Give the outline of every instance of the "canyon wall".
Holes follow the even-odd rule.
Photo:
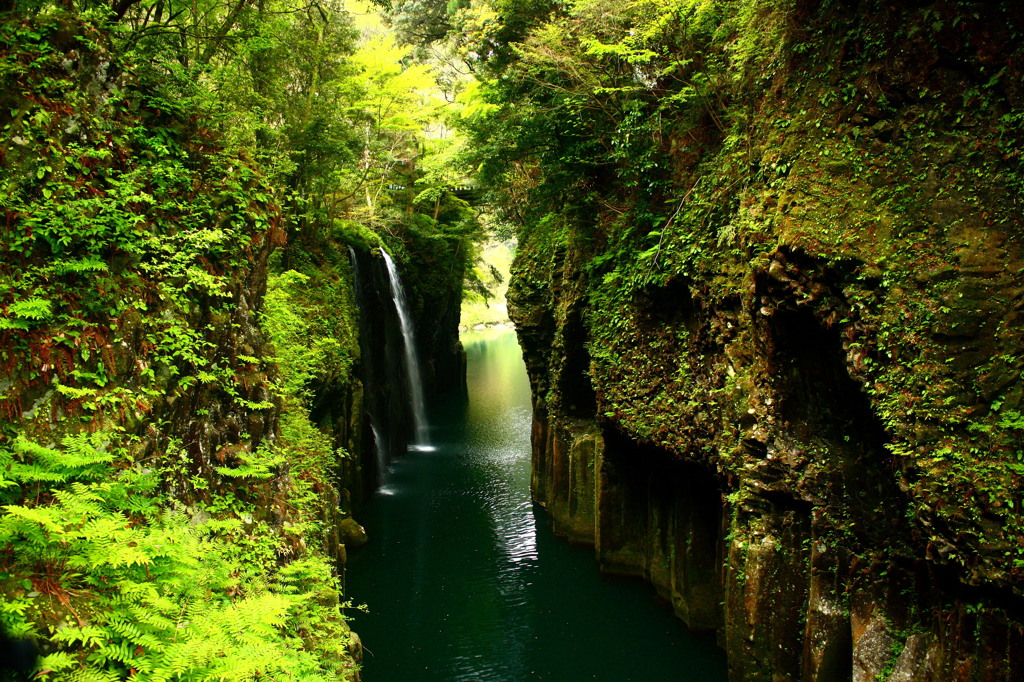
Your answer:
[[[603,195],[592,211],[556,211],[522,230],[509,301],[534,389],[534,496],[550,510],[556,531],[577,542],[593,543],[602,570],[648,578],[690,627],[717,630],[734,680],[1013,680],[1024,676],[1022,474],[1024,391],[1024,236],[1021,231],[1019,118],[1024,99],[1019,60],[1020,14],[1005,4],[975,14],[950,4],[797,3],[771,3],[739,20],[774,42],[755,58],[772,62],[761,79],[724,83],[722,118],[743,126],[680,125],[653,139],[671,160],[670,181],[681,189],[659,229],[637,220],[637,192],[622,183],[585,188]]]
[[[336,562],[344,557],[335,452],[309,421],[306,406],[283,358],[306,360],[285,342],[306,331],[304,319],[271,315],[268,291],[272,254],[286,242],[283,214],[264,170],[208,126],[196,102],[171,102],[160,88],[120,55],[104,29],[72,13],[55,9],[46,13],[2,16],[0,66],[9,85],[0,96],[0,215],[4,215],[0,254],[0,460],[3,510],[0,535],[5,632],[33,641],[43,656],[40,670],[106,678],[136,675],[222,677],[225,670],[357,680],[360,649],[341,612]],[[250,612],[275,621],[268,629],[247,618]]]

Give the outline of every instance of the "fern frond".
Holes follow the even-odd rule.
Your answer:
[[[175,621],[163,614],[172,612],[175,608],[175,603],[169,599],[159,598],[148,603],[134,603],[127,606],[128,613],[138,622],[148,626],[154,630],[169,633],[174,631],[176,625]]]
[[[101,662],[115,661],[126,664],[132,664],[135,658],[135,654],[129,643],[123,642],[108,642],[98,649],[96,653],[97,660]]]
[[[69,477],[67,472],[60,470],[55,470],[48,466],[34,463],[25,464],[16,461],[9,464],[6,469],[6,475],[11,481],[19,483],[61,483],[67,481]]]
[[[4,505],[3,510],[12,521],[21,522],[18,529],[28,533],[31,529],[38,528],[52,533],[61,534],[65,530],[58,511],[52,507],[27,507],[19,505]]]
[[[118,673],[114,671],[97,668],[91,666],[72,673],[66,678],[67,682],[121,682],[122,676]]]
[[[138,628],[132,628],[129,623],[121,623],[116,625],[111,624],[110,628],[124,637],[127,642],[123,642],[137,653],[141,647],[141,654],[148,652],[159,652],[164,648],[164,644],[162,640],[154,635],[143,632]],[[138,655],[134,657],[137,659]]]
[[[67,489],[53,491],[54,496],[63,504],[93,514],[101,513],[104,508],[105,497],[97,486],[74,481]]]
[[[52,641],[68,644],[72,644],[79,642],[84,646],[91,647],[96,646],[102,643],[106,635],[104,630],[97,626],[91,625],[87,625],[79,627],[69,625],[58,628],[51,637]]]
[[[89,255],[85,257],[76,259],[60,259],[50,265],[47,269],[55,275],[95,273],[108,271],[108,264],[95,255]]]
[[[146,581],[138,582],[128,579],[123,579],[116,583],[117,592],[111,600],[112,604],[119,605],[137,603],[145,599],[153,599],[159,596],[158,586],[151,581]]]
[[[79,658],[67,652],[60,651],[49,654],[39,659],[38,664],[39,669],[43,671],[58,672],[78,666],[80,662]]]

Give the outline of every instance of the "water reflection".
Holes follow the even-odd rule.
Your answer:
[[[553,536],[541,511],[534,508],[529,495],[530,388],[514,334],[508,331],[468,335],[463,339],[468,357],[468,398],[455,394],[431,401],[432,452],[412,452],[392,463],[384,495],[376,496],[362,515],[372,543],[349,557],[348,596],[371,607],[370,614],[356,616],[354,625],[367,647],[364,682],[450,682],[454,681],[509,682],[539,679],[573,682],[580,680],[698,680],[708,682],[726,679],[720,653],[705,641],[692,638],[667,610],[651,602],[652,589],[636,582],[608,579],[598,575],[590,549],[573,547]]]

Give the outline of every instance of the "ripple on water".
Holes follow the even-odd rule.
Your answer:
[[[506,555],[512,562],[519,564],[523,562],[536,560],[538,556],[536,530],[536,526],[533,514],[532,504],[528,499],[521,502],[513,509],[513,513],[507,517],[505,522],[497,527],[498,535],[502,541]]]

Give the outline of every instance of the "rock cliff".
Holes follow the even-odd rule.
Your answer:
[[[267,330],[265,302],[272,251],[285,244],[282,214],[266,175],[244,150],[229,147],[195,102],[170,102],[163,90],[115,53],[106,30],[73,14],[56,9],[26,18],[6,14],[0,22],[0,71],[9,87],[0,94],[0,214],[4,218],[0,256],[0,548],[6,631],[37,642],[43,671],[107,678],[137,675],[218,677],[229,674],[329,675],[357,680],[359,646],[341,614],[335,561],[343,556],[334,450],[317,437],[300,402],[289,403]],[[259,613],[274,623],[266,628],[248,616]]]
[[[593,543],[603,570],[647,577],[690,627],[717,630],[735,680],[1012,680],[1024,675],[1024,528],[1022,521],[1024,241],[1020,219],[1020,11],[1008,6],[799,2],[740,16],[739,25],[775,41],[753,51],[762,76],[721,82],[720,106],[699,126],[681,124],[652,140],[670,160],[669,183],[679,190],[658,230],[638,217],[638,193],[623,181],[585,188],[602,195],[590,210],[549,214],[544,223],[524,226],[509,299],[534,388],[534,496],[550,510],[556,530],[574,541]]]

